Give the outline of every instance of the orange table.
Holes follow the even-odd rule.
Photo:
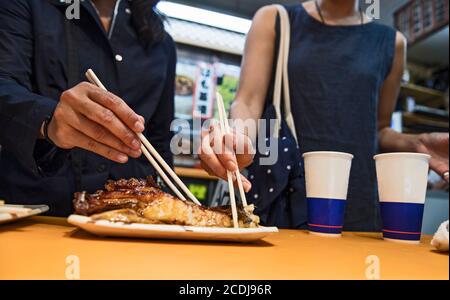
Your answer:
[[[343,238],[334,239],[312,236],[308,232],[284,230],[255,244],[236,244],[99,238],[79,230],[66,223],[64,219],[40,217],[30,219],[0,227],[0,279],[67,279],[65,274],[78,274],[72,272],[75,261],[80,279],[367,279],[367,273],[371,276],[378,274],[381,279],[449,279],[449,255],[435,252],[429,244],[431,238],[425,236],[421,245],[406,245],[382,241],[379,234],[346,233]]]

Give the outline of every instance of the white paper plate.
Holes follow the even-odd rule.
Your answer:
[[[273,233],[278,232],[278,228],[274,227],[244,228],[235,229],[231,228],[195,227],[188,226],[170,225],[136,224],[131,224],[117,223],[106,221],[93,221],[88,217],[77,215],[71,215],[68,219],[69,223],[98,236],[123,237],[137,238],[160,239],[193,240],[214,241],[241,242],[250,242],[259,240]]]
[[[43,213],[48,211],[49,207],[45,205],[0,205],[0,224],[3,224],[16,221]]]

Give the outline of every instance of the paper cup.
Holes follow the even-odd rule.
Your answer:
[[[308,225],[310,233],[320,235],[334,237],[338,237],[342,234],[350,173],[353,157],[351,154],[336,152],[310,152],[303,155],[304,159],[308,210]]]
[[[384,239],[393,241],[416,244],[420,243],[423,217],[424,207],[426,196],[428,177],[430,155],[411,153],[390,153],[375,156],[378,181],[381,214],[383,225],[383,235]]]

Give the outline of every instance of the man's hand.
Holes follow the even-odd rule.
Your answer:
[[[227,171],[231,171],[234,172],[243,169],[251,164],[254,158],[252,142],[247,135],[234,133],[232,134],[222,134],[219,127],[216,125],[210,127],[210,132],[202,132],[202,140],[201,147],[199,151],[199,155],[202,167],[205,170],[211,175],[227,180]],[[243,187],[247,193],[251,188],[251,183],[242,175]],[[236,180],[235,176],[232,177]]]
[[[61,97],[48,128],[48,136],[55,145],[63,149],[71,149],[78,147],[96,153],[109,159],[121,163],[126,163],[129,157],[138,158],[141,154],[141,144],[136,134],[144,131],[144,118],[136,114],[122,99],[87,82],[84,82],[64,92]]]
[[[417,148],[418,152],[431,155],[430,167],[438,174],[444,177],[445,173],[449,171],[449,133],[432,133],[430,134],[424,134],[419,136],[419,142]],[[447,173],[447,178],[443,178],[448,182],[449,180]]]

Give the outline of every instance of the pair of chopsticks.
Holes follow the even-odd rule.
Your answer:
[[[231,134],[231,130],[228,122],[227,115],[224,104],[223,97],[218,93],[216,93],[217,103],[219,115],[219,121],[221,130],[223,134]],[[235,228],[239,228],[237,209],[234,186],[233,181],[233,172],[227,170],[227,176],[229,189],[230,199],[232,210],[233,223]],[[245,193],[243,186],[240,170],[234,172],[236,177],[241,198],[244,208],[248,206]]]
[[[169,178],[165,173],[161,167],[161,165],[164,169],[172,178],[176,183],[186,194],[190,200],[196,204],[201,206],[201,204],[198,200],[176,174],[174,170],[168,165],[157,151],[143,134],[139,132],[138,136],[142,143],[141,150],[142,152],[164,181],[173,192],[182,200],[186,201],[186,198]],[[90,68],[86,73],[86,77],[91,83],[104,90],[107,91],[107,90],[93,71]]]

